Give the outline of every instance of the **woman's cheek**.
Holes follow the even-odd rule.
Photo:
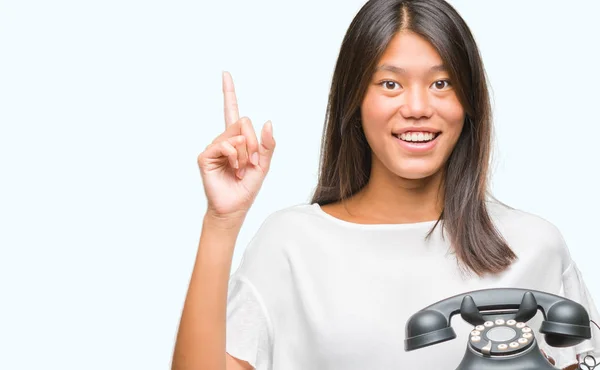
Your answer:
[[[397,110],[396,104],[394,103],[393,99],[382,97],[378,97],[376,98],[372,98],[364,103],[362,110],[363,114],[363,120],[370,124],[378,126],[387,126],[394,117]]]
[[[457,98],[453,97],[453,98],[442,99],[437,102],[437,112],[444,120],[448,125],[462,124],[464,117],[464,110]]]

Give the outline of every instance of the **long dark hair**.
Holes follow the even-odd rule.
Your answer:
[[[371,169],[371,151],[360,123],[360,107],[375,68],[393,36],[403,30],[409,30],[429,41],[439,54],[448,69],[457,96],[465,111],[465,120],[462,132],[444,168],[444,207],[440,217],[428,235],[441,223],[450,236],[451,244],[459,262],[478,275],[502,272],[517,258],[493,224],[486,206],[487,197],[491,195],[488,188],[489,166],[492,141],[492,125],[491,108],[486,76],[478,48],[469,28],[455,9],[444,0],[370,0],[361,9],[351,23],[342,43],[331,85],[324,128],[318,184],[311,202],[322,205],[347,199],[364,187],[369,180]]]

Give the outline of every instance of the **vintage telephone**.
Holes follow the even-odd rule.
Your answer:
[[[560,296],[533,290],[505,288],[496,288],[469,292],[454,296],[431,305],[412,315],[406,325],[405,351],[410,351],[456,338],[456,334],[450,325],[452,316],[459,313],[464,320],[474,326],[469,339],[465,355],[456,370],[548,370],[555,369],[539,350],[533,331],[525,323],[535,316],[539,308],[545,316],[539,331],[545,335],[546,344],[555,347],[563,347],[574,346],[591,337],[590,318],[585,308],[578,303]]]

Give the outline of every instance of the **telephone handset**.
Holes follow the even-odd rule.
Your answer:
[[[533,290],[509,288],[495,288],[469,292],[444,299],[425,308],[411,316],[406,325],[405,351],[410,351],[456,338],[456,334],[450,324],[452,316],[459,313],[464,320],[473,326],[465,355],[456,370],[494,370],[499,369],[526,370],[555,369],[545,358],[537,345],[533,331],[525,323],[536,315],[538,308],[543,313],[544,318],[539,331],[545,335],[546,344],[555,347],[563,347],[574,346],[591,337],[590,319],[586,309],[580,304],[560,296]]]

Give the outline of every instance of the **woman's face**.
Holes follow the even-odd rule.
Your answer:
[[[411,32],[399,32],[391,41],[379,62],[361,105],[362,125],[368,142],[373,153],[373,171],[386,171],[405,179],[422,179],[437,174],[449,157],[461,133],[465,116],[463,108],[458,100],[447,72],[444,68],[441,58],[433,47],[426,40]]]

